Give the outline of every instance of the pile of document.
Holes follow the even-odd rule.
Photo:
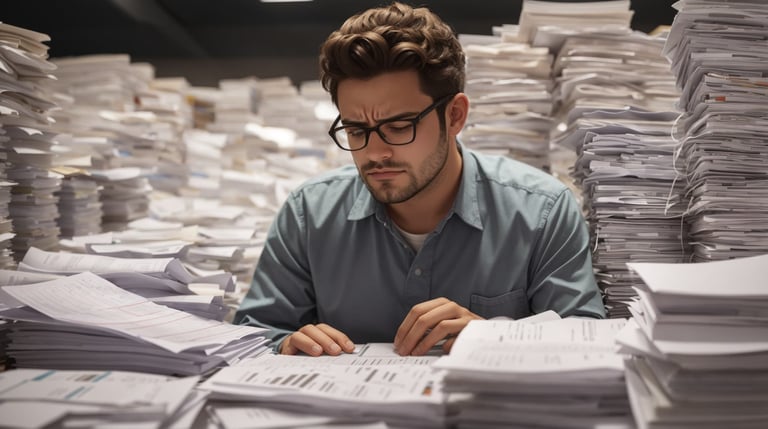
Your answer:
[[[634,356],[627,362],[626,378],[633,411],[638,428],[696,427],[723,427],[762,428],[768,419],[768,293],[764,285],[765,271],[768,255],[752,257],[703,263],[675,264],[636,263],[629,266],[643,278],[645,285],[638,290],[639,301],[631,307],[634,316],[616,338],[623,351]]]
[[[224,427],[238,427],[237,420],[255,409],[262,413],[266,408],[291,413],[270,417],[296,420],[294,425],[339,422],[367,422],[380,420],[398,427],[445,427],[445,396],[442,391],[442,379],[444,372],[433,369],[431,365],[438,357],[403,357],[396,355],[391,344],[366,344],[358,347],[353,354],[315,357],[279,355],[265,355],[241,361],[236,365],[220,370],[201,385],[200,389],[210,392],[211,405],[208,409]],[[248,406],[241,405],[247,400]]]
[[[13,232],[13,226],[8,207],[11,199],[11,190],[14,183],[7,180],[7,176],[6,172],[7,166],[7,155],[5,151],[0,150],[0,269],[8,269],[15,265],[11,248],[12,244],[12,239],[15,235]],[[5,131],[0,123],[0,149],[11,139],[5,135]]]
[[[62,175],[61,189],[57,192],[59,213],[60,215],[57,221],[60,229],[60,234],[62,238],[66,237],[83,236],[100,233],[103,213],[100,197],[101,186],[88,174],[86,170],[74,168],[60,167],[52,169],[57,173]]]
[[[227,294],[235,292],[236,286],[232,274],[220,272],[203,276],[196,276],[190,273],[177,258],[127,258],[93,255],[47,252],[32,247],[18,265],[18,271],[0,271],[1,284],[8,285],[28,284],[75,274],[87,271],[95,273],[123,289],[137,294],[154,302],[204,318],[221,321],[229,314],[230,310],[224,300]]]
[[[5,320],[0,320],[0,372],[6,370],[8,365],[7,360],[6,348],[9,341],[7,337],[7,329],[9,324]],[[4,307],[1,308],[4,309]]]
[[[608,427],[631,428],[632,419],[624,379],[624,366],[622,358],[615,350],[615,336],[625,324],[625,320],[617,319],[596,320],[575,318],[561,319],[552,311],[519,321],[505,320],[471,321],[459,335],[448,356],[441,357],[433,366],[446,371],[444,390],[459,397],[452,405],[460,408],[455,422],[461,427],[558,428]]]
[[[7,353],[19,368],[81,369],[135,371],[171,375],[202,375],[245,358],[264,352],[269,341],[263,336],[264,330],[247,326],[240,326],[198,317],[189,313],[157,304],[139,295],[126,291],[92,272],[83,272],[75,275],[39,283],[2,287],[3,296],[2,301],[8,309],[0,312],[0,318],[16,321],[9,326]]]
[[[534,48],[527,44],[505,41],[506,34],[502,26],[496,36],[460,35],[459,39],[467,57],[467,78],[465,91],[470,98],[471,103],[466,125],[461,134],[461,141],[470,148],[511,157],[545,170],[549,168],[549,131],[552,126],[551,111],[552,107],[550,71],[553,58],[547,48]]]
[[[258,79],[253,77],[238,79],[224,79],[219,82],[218,95],[215,99],[214,114],[214,122],[207,125],[206,130],[231,134],[242,143],[242,135],[245,124],[250,122],[259,123],[258,117],[256,114],[261,96],[258,86]]]
[[[204,404],[204,396],[193,389],[200,377],[194,376],[180,378],[131,372],[114,371],[17,369],[0,373],[0,413],[3,417],[3,426],[18,428],[63,427],[144,427],[148,428],[167,427],[191,427],[190,411],[199,410]]]
[[[124,167],[105,170],[92,170],[91,175],[101,187],[101,199],[103,215],[102,220],[102,231],[119,231],[125,229],[128,223],[147,216],[149,211],[149,195],[152,189],[148,179],[149,171],[136,167]]]
[[[658,121],[652,135],[649,126],[641,133],[618,119],[632,116],[665,117],[665,114],[638,113],[624,112],[598,128],[589,130],[579,151],[573,174],[583,193],[583,200],[592,240],[593,264],[609,317],[629,317],[627,307],[636,295],[633,288],[639,283],[638,277],[626,268],[626,262],[686,262],[690,254],[686,239],[687,228],[681,217],[686,208],[686,200],[683,196],[685,181],[674,168],[676,143],[667,134],[671,126],[668,121]]]
[[[48,60],[48,46],[43,43],[50,40],[47,35],[0,23],[0,80],[3,90],[0,94],[0,127],[3,137],[0,141],[0,149],[10,164],[5,173],[9,182],[3,181],[3,188],[13,183],[8,209],[13,226],[12,249],[18,259],[31,245],[51,250],[57,246],[59,230],[56,220],[58,216],[57,199],[53,194],[60,188],[60,177],[48,171],[53,159],[51,148],[57,133],[52,126],[51,112],[57,108],[51,85],[54,79],[52,73],[57,67]],[[6,225],[3,234],[11,233]],[[7,240],[10,236],[4,235],[2,239]]]
[[[100,198],[104,217],[101,230],[121,230],[129,222],[147,215],[151,180],[156,188],[173,191],[185,182],[188,174],[183,162],[183,144],[180,140],[181,131],[191,122],[191,114],[185,106],[182,94],[172,92],[173,84],[165,83],[169,88],[151,87],[155,71],[149,64],[131,63],[128,55],[94,55],[55,60],[57,81],[56,87],[63,109],[55,115],[58,131],[67,135],[61,139],[60,157],[72,160],[79,156],[83,159],[82,168],[88,169],[101,188]]]
[[[139,91],[136,95],[136,108],[143,112],[149,112],[154,115],[143,135],[152,135],[155,139],[151,151],[157,154],[157,162],[149,179],[153,189],[177,195],[186,183],[190,174],[185,162],[185,145],[181,138],[183,131],[192,126],[192,115],[190,107],[186,100],[185,94],[189,86],[185,78],[153,78],[146,89]]]
[[[629,317],[627,306],[635,295],[633,288],[639,279],[625,268],[628,261],[685,261],[689,254],[684,239],[686,231],[681,218],[685,209],[683,176],[674,167],[676,142],[670,137],[678,112],[673,108],[678,96],[668,62],[662,54],[665,39],[629,30],[631,14],[628,1],[569,4],[548,9],[540,2],[524,3],[519,37],[530,37],[534,44],[546,46],[556,54],[553,64],[553,114],[556,124],[551,135],[557,159],[573,159],[568,164],[572,176],[580,189],[592,240],[593,263],[609,317]],[[562,173],[562,166],[555,165],[554,173]]]
[[[517,34],[514,40],[536,46],[546,46],[551,48],[553,52],[557,52],[566,37],[582,33],[604,33],[627,32],[633,15],[629,0],[619,0],[584,2],[567,2],[524,0],[522,7]]]
[[[765,42],[768,32],[768,4],[761,1],[726,2],[711,0],[685,0],[677,3],[678,13],[671,28],[665,49],[681,91],[680,107],[685,113],[678,123],[676,134],[681,143],[681,162],[687,178],[687,193],[691,199],[686,219],[690,224],[690,239],[696,261],[720,260],[758,255],[768,252],[768,209],[763,203],[768,197],[768,149],[765,144],[768,127],[768,70],[765,66],[767,53]]]

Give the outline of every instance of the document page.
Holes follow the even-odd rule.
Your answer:
[[[156,304],[138,295],[125,291],[89,271],[76,275],[41,283],[18,286],[4,286],[3,290],[21,302],[50,317],[65,322],[105,329],[143,340],[174,352],[197,348],[205,348],[207,353],[212,353],[226,344],[251,334],[262,334],[264,329],[229,324],[200,318],[187,313]]]
[[[144,258],[119,258],[96,255],[61,253],[44,251],[36,248],[30,248],[19,266],[19,271],[29,271],[64,274],[88,271],[97,273],[120,272],[140,272],[144,273],[157,272],[163,272],[174,258],[160,258],[156,259]]]
[[[435,363],[435,367],[460,370],[519,373],[551,372],[606,368],[623,369],[622,359],[615,351],[614,338],[627,321],[623,319],[605,319],[601,320],[573,318],[559,320],[534,324],[515,321],[493,320],[471,321],[459,336],[452,349],[450,355],[442,357]]]
[[[266,355],[251,360],[258,361],[260,365],[227,367],[214,374],[201,388],[216,391],[221,388],[230,393],[237,390],[245,396],[260,397],[269,397],[286,394],[308,398],[312,397],[339,400],[344,402],[387,403],[409,402],[440,403],[443,396],[440,388],[442,373],[424,365],[404,365],[400,364],[379,366],[341,365],[310,357],[303,358],[300,364],[290,356],[276,355]]]

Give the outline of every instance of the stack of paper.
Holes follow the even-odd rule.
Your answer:
[[[524,5],[519,38],[528,37],[556,52],[552,71],[555,126],[550,135],[556,154],[552,172],[563,177],[569,171],[580,191],[591,231],[593,263],[609,317],[618,318],[630,316],[626,307],[635,295],[633,288],[639,280],[625,268],[628,261],[686,261],[689,253],[684,240],[686,232],[681,217],[686,205],[683,197],[684,179],[674,166],[676,143],[670,136],[678,113],[673,106],[678,96],[668,62],[662,54],[665,39],[630,31],[629,26],[629,1],[569,4],[546,9],[545,2],[528,2]]]
[[[8,365],[7,360],[7,355],[6,350],[9,340],[7,336],[8,328],[9,324],[4,320],[0,320],[0,372],[5,371]],[[0,307],[0,308],[4,309],[4,307]]]
[[[459,411],[456,421],[461,427],[560,428],[604,427],[631,428],[631,414],[624,382],[622,357],[615,351],[614,338],[626,321],[617,319],[594,320],[572,318],[541,322],[501,320],[471,321],[459,335],[449,355],[440,358],[433,366],[447,370],[444,389],[448,393],[472,394],[457,403]]]
[[[322,89],[319,81],[303,82],[301,88],[294,86],[288,76],[270,79],[262,79],[257,83],[261,96],[258,112],[264,123],[270,126],[291,129],[296,133],[297,142],[295,152],[306,154],[312,153],[322,158],[326,149],[331,150],[334,146],[328,141],[327,132],[333,118],[318,116],[316,108],[318,103],[330,102],[330,95]]]
[[[645,284],[639,291],[639,300],[632,308],[634,317],[616,338],[624,351],[635,355],[627,364],[627,381],[632,407],[639,428],[683,427],[733,427],[754,428],[763,427],[768,419],[768,348],[768,292],[764,286],[765,271],[768,255],[754,257],[695,264],[669,264],[635,263],[629,266],[642,277]]]
[[[615,114],[614,124],[589,131],[580,150],[573,173],[574,178],[581,187],[592,239],[593,266],[610,317],[629,317],[627,306],[636,295],[633,289],[639,282],[638,278],[626,268],[625,262],[687,262],[690,252],[685,240],[687,228],[681,217],[687,205],[683,197],[684,181],[674,167],[674,160],[676,144],[666,133],[669,125],[663,121],[657,127],[657,135],[633,133],[632,129],[620,123],[620,119],[633,113]]]
[[[228,293],[235,293],[236,286],[232,275],[224,272],[210,273],[201,276],[191,274],[177,258],[125,258],[105,256],[47,252],[31,248],[19,265],[19,271],[39,274],[70,275],[88,271],[96,273],[123,289],[171,307],[209,319],[222,320],[229,310],[223,303],[223,297]]]
[[[190,86],[185,93],[186,99],[192,110],[192,128],[203,130],[207,130],[210,124],[215,121],[215,108],[217,101],[221,95],[219,88],[211,87],[204,87]]]
[[[55,194],[59,198],[58,205],[60,215],[58,222],[61,232],[61,237],[83,236],[100,233],[103,213],[100,198],[101,187],[85,170],[70,168],[60,167],[53,170],[62,175],[61,189]]]
[[[0,373],[0,412],[3,416],[3,425],[16,428],[63,427],[101,427],[129,425],[133,427],[166,427],[177,422],[186,409],[202,406],[204,397],[192,390],[200,377],[193,376],[179,379],[165,376],[127,372],[99,371],[62,371],[38,369],[19,369]]]
[[[57,152],[60,157],[73,158],[90,158],[90,163],[82,167],[91,167],[101,170],[125,166],[123,159],[131,154],[131,143],[135,140],[121,132],[110,112],[131,112],[135,110],[135,95],[146,88],[151,77],[145,67],[131,65],[129,55],[94,55],[59,59],[55,59],[57,80],[54,86],[58,90],[57,99],[63,108],[54,114],[57,130],[65,134],[59,139],[60,145]],[[59,164],[72,165],[68,162]]]
[[[158,161],[152,174],[149,178],[151,184],[154,189],[176,194],[186,184],[189,172],[185,163],[185,145],[181,138],[183,131],[192,125],[191,109],[185,98],[184,94],[189,85],[185,78],[156,78],[151,80],[148,88],[138,93],[136,97],[137,109],[154,114],[154,122],[150,123],[150,133],[157,139],[153,145],[154,151],[158,152]]]
[[[459,39],[467,56],[467,79],[465,91],[470,98],[471,102],[467,123],[461,134],[462,142],[471,148],[512,157],[540,168],[548,169],[549,131],[552,125],[551,112],[552,106],[550,72],[553,59],[547,48],[533,48],[529,44],[505,42],[503,33],[496,36],[479,37],[475,35],[460,35]]]
[[[75,99],[75,109],[67,109],[61,112],[61,117],[66,118],[68,114],[73,114],[87,110],[130,111],[134,110],[134,96],[136,92],[146,88],[148,79],[143,71],[131,67],[130,56],[123,54],[116,55],[95,55],[66,58],[57,58],[54,62],[57,66],[57,86],[61,93],[69,95]]]
[[[629,8],[630,0],[620,0],[585,2],[564,2],[529,0],[524,0],[519,21],[519,27],[513,40],[537,46],[546,46],[551,48],[553,52],[557,52],[567,36],[583,33],[609,33],[618,34],[628,32],[633,13]]]
[[[232,167],[224,164],[225,159],[222,155],[226,147],[232,144],[233,140],[231,135],[224,133],[216,133],[198,129],[186,129],[182,136],[185,146],[187,167],[190,174],[185,185],[179,192],[182,196],[217,199],[221,190],[220,180],[223,169]]]
[[[102,188],[101,199],[103,213],[102,224],[102,229],[106,231],[120,231],[126,228],[128,223],[147,216],[149,209],[149,194],[152,190],[147,177],[148,171],[135,167],[125,167],[106,170],[95,170],[91,172],[92,176]]]
[[[263,352],[268,341],[263,335],[264,329],[229,324],[197,317],[191,314],[153,303],[145,298],[129,292],[90,272],[83,273],[46,282],[17,286],[6,286],[1,289],[23,306],[0,312],[2,319],[17,321],[11,325],[7,353],[19,368],[91,369],[137,371],[164,374],[191,375],[206,374],[217,368],[234,363],[243,358]]]
[[[757,1],[722,2],[711,0],[685,0],[676,4],[679,11],[671,28],[665,50],[682,93],[679,103],[685,114],[679,121],[676,136],[681,140],[681,154],[688,184],[686,192],[692,197],[687,217],[691,225],[690,238],[696,261],[719,260],[763,254],[768,251],[768,209],[761,202],[768,198],[768,172],[765,167],[768,155],[765,143],[768,126],[768,108],[765,101],[768,94],[768,72],[765,65],[768,54],[764,43],[768,33],[768,3]]]
[[[0,23],[0,82],[3,89],[0,95],[0,125],[3,137],[0,141],[0,150],[11,164],[1,179],[4,188],[11,184],[3,180],[6,173],[9,181],[14,183],[11,200],[8,206],[13,225],[12,248],[18,258],[31,246],[52,249],[56,247],[59,231],[56,221],[58,215],[57,200],[53,193],[60,189],[59,177],[49,172],[53,156],[51,149],[56,132],[52,127],[51,112],[57,108],[52,91],[51,82],[55,79],[50,73],[57,67],[48,60],[48,46],[43,43],[50,40],[47,35]],[[9,228],[4,226],[0,242],[8,240]],[[6,243],[2,246],[4,259],[9,257]]]
[[[13,227],[8,207],[11,199],[11,190],[14,183],[7,180],[7,176],[6,172],[7,166],[7,154],[4,150],[0,150],[0,269],[12,268],[15,264],[11,248],[13,235]],[[8,141],[10,141],[10,137],[6,136],[6,132],[0,122],[0,148],[4,148]]]
[[[261,95],[257,87],[258,79],[251,77],[240,79],[224,79],[219,82],[219,94],[215,100],[214,115],[215,121],[207,126],[208,131],[230,133],[238,138],[242,136],[244,125],[249,122],[259,122],[256,114]]]
[[[232,427],[233,419],[251,408],[262,409],[266,407],[301,413],[309,421],[298,421],[309,425],[321,415],[338,422],[382,420],[397,427],[443,427],[445,423],[445,396],[442,391],[442,379],[444,372],[433,369],[430,365],[438,358],[434,356],[414,357],[402,357],[395,354],[391,344],[368,344],[357,348],[355,354],[315,357],[279,355],[262,355],[256,358],[243,360],[236,365],[219,371],[201,385],[201,389],[212,392],[210,396],[215,401],[209,409],[216,417],[226,419],[223,423],[225,427]],[[247,401],[252,405],[248,407],[227,405],[232,401]]]

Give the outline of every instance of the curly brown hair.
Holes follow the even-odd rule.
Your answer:
[[[337,30],[331,33],[320,49],[320,75],[323,86],[331,95],[333,103],[338,105],[337,93],[339,82],[348,78],[366,79],[390,71],[414,70],[418,72],[422,91],[434,99],[450,94],[463,92],[465,80],[465,56],[453,29],[427,8],[415,8],[396,2],[388,6],[371,9],[351,17]]]

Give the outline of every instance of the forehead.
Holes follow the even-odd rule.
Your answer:
[[[418,74],[416,71],[397,71],[384,73],[368,79],[345,79],[339,83],[337,92],[338,106],[342,118],[359,119],[378,119],[409,111],[417,112],[431,102],[431,98],[421,90]]]

